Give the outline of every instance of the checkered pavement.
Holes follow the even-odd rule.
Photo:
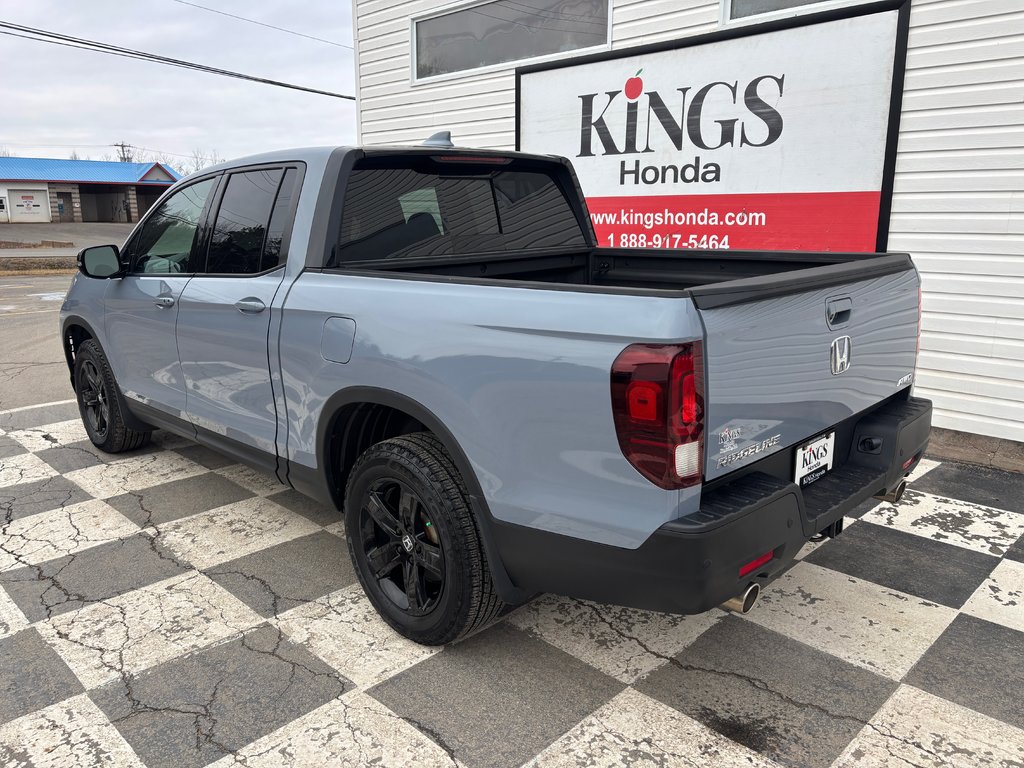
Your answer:
[[[512,612],[493,628],[443,650],[420,647],[396,635],[375,615],[350,569],[339,514],[201,447],[158,431],[150,448],[120,457],[103,456],[88,443],[72,402],[0,414],[0,765],[174,767],[375,765],[552,766],[680,765],[691,766],[1003,766],[1024,764],[1024,476],[924,460],[900,506],[871,502],[856,510],[840,539],[807,548],[746,618],[717,611],[685,619],[546,595]]]

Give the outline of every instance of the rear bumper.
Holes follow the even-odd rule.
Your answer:
[[[699,513],[663,524],[641,547],[631,550],[590,542],[521,526],[497,524],[495,534],[502,561],[514,584],[529,592],[548,592],[645,609],[684,614],[701,613],[740,593],[752,581],[763,586],[787,568],[806,540],[827,528],[866,499],[891,491],[916,466],[927,446],[931,422],[931,401],[914,398],[890,402],[852,422],[844,432],[850,444],[836,454],[846,457],[844,463],[805,490],[775,474],[753,470],[704,494]],[[771,550],[772,560],[741,578],[739,568]],[[867,437],[882,439],[880,449],[870,453],[858,449]]]

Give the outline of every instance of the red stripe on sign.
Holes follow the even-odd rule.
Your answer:
[[[587,197],[587,203],[599,244],[606,247],[705,248],[869,252],[875,251],[880,201],[880,192],[837,192],[833,193],[798,193]]]

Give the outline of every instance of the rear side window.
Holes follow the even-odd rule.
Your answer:
[[[270,217],[266,240],[259,271],[266,271],[281,265],[282,245],[291,216],[292,206],[296,192],[296,180],[299,172],[294,168],[290,168],[285,171]]]
[[[265,169],[231,174],[219,206],[209,247],[206,272],[210,274],[253,274],[261,271],[261,261],[270,218],[283,173],[283,169]]]
[[[495,251],[565,247],[585,247],[586,241],[581,226],[557,180],[545,171],[482,168],[478,166],[439,168],[440,164],[425,162],[416,167],[357,167],[351,172],[344,200],[338,254],[333,265],[398,258],[468,254]]]

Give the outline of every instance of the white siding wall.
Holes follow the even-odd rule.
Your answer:
[[[514,148],[515,65],[482,74],[470,74],[433,83],[411,85],[410,17],[436,9],[438,3],[418,0],[355,0],[360,134],[363,144],[419,142],[437,130],[451,130],[458,145],[506,149]],[[716,28],[719,16],[717,0],[612,0],[613,47],[617,48],[663,40],[706,31]]]
[[[922,273],[925,294],[922,343],[916,392],[934,400],[937,426],[1024,441],[1024,3],[1019,0],[914,0],[889,248],[911,252]]]
[[[925,291],[922,346],[916,392],[935,400],[937,426],[1024,441],[1024,2],[1020,0],[914,0],[889,249],[910,251],[922,272]],[[471,74],[430,84],[410,85],[409,17],[438,6],[422,0],[355,0],[361,140],[366,144],[418,142],[436,130],[450,129],[459,145],[510,149],[514,144],[514,66],[482,74]],[[719,26],[718,0],[613,0],[613,47],[619,48],[706,32]]]

